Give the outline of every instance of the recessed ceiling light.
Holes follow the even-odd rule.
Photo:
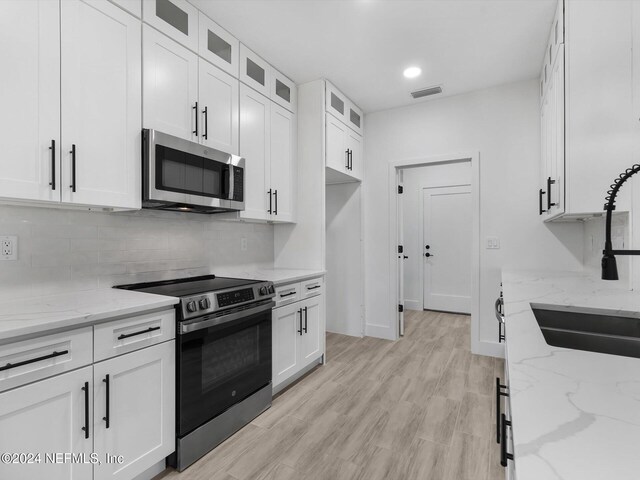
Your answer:
[[[418,77],[421,73],[422,72],[420,68],[418,67],[409,67],[404,70],[403,75],[407,78],[414,78]]]

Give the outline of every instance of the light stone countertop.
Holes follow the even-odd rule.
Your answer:
[[[265,268],[247,269],[217,268],[214,273],[218,276],[225,276],[268,281],[272,281],[276,286],[291,283],[297,282],[325,275],[327,271],[321,270],[298,269],[270,268]]]
[[[506,349],[512,417],[516,475],[518,480],[601,480],[609,478],[619,480],[638,480],[640,476],[640,359],[554,347],[546,343],[530,307],[531,303],[556,305],[576,312],[582,308],[640,319],[640,294],[629,291],[623,282],[604,281],[589,273],[556,273],[506,270],[502,273],[506,324]]]
[[[0,303],[0,344],[7,343],[22,337],[40,335],[65,329],[77,328],[124,316],[140,314],[148,311],[171,307],[178,302],[179,298],[110,288],[29,298]]]

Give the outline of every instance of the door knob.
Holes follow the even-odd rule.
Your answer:
[[[425,249],[429,250],[430,249],[430,245],[426,245],[425,248]]]
[[[425,255],[425,257],[432,257],[435,256],[427,252]]]
[[[404,259],[408,259],[409,257],[405,255],[403,257]]]

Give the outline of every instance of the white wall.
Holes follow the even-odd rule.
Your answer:
[[[363,297],[361,227],[361,183],[326,185],[326,329],[331,332],[361,337],[363,333],[362,317]]]
[[[216,220],[215,216],[184,213],[142,210],[137,212],[109,213],[29,207],[0,206],[0,235],[15,235],[19,236],[18,261],[0,261],[0,300],[91,289],[129,283],[206,274],[243,267],[271,266],[273,262],[273,226],[264,224],[251,224]],[[247,238],[247,251],[241,251],[241,238]]]
[[[423,188],[471,184],[472,179],[471,164],[468,160],[461,162],[449,162],[441,164],[403,169],[403,179],[404,193],[402,197],[403,205],[403,234],[404,252],[409,258],[404,261],[404,308],[423,310],[423,287],[424,249],[422,244],[423,228]]]
[[[480,339],[487,352],[498,352],[493,304],[499,288],[501,267],[542,268],[564,270],[582,270],[583,229],[580,224],[543,224],[538,217],[537,206],[540,148],[539,106],[536,80],[530,80],[447,98],[437,99],[412,106],[369,114],[365,119],[365,180],[363,188],[365,276],[365,309],[367,332],[390,338],[394,338],[395,318],[389,318],[392,297],[389,293],[389,212],[389,162],[463,152],[480,152],[480,234],[482,243],[487,236],[498,236],[501,242],[501,250],[480,250]]]

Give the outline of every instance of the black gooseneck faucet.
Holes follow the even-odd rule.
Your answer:
[[[619,280],[615,255],[640,255],[640,250],[613,250],[611,235],[612,214],[615,209],[615,201],[619,190],[624,183],[632,176],[640,171],[640,164],[635,164],[633,167],[626,169],[624,173],[621,173],[611,186],[607,193],[606,202],[604,208],[606,212],[606,232],[605,245],[601,262],[602,272],[602,280]]]

